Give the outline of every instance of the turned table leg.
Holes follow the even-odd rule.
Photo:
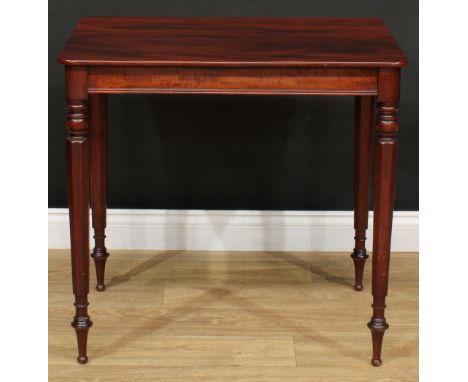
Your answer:
[[[97,281],[96,289],[99,291],[105,291],[105,286],[104,279],[106,262],[108,255],[105,245],[106,211],[107,199],[107,95],[103,94],[89,94],[89,101],[90,148],[91,168],[91,190],[92,224],[94,231],[94,247],[92,255],[95,264]]]
[[[399,126],[397,114],[398,110],[400,70],[380,70],[378,84],[378,96],[376,130],[374,161],[374,221],[372,267],[372,276],[373,314],[368,326],[372,332],[373,350],[372,365],[381,366],[381,355],[383,336],[388,326],[384,313],[386,307],[385,300],[387,294],[389,271],[391,237],[396,175],[396,164],[398,144],[397,139],[397,133]]]
[[[78,350],[79,354],[77,359],[79,363],[86,363],[88,358],[86,353],[88,330],[92,324],[87,311],[89,287],[89,152],[87,107],[87,73],[85,68],[77,67],[68,67],[66,73],[68,118],[67,123],[68,128],[67,149],[68,178],[68,194],[70,225],[72,272],[73,292],[75,296],[75,306],[76,312],[71,325],[75,328],[78,344]]]
[[[365,244],[366,238],[366,232],[368,225],[368,217],[370,193],[370,179],[371,157],[372,139],[374,124],[375,102],[375,97],[371,96],[355,96],[355,149],[354,172],[354,214],[355,246],[351,256],[353,260],[355,268],[355,291],[362,291],[363,287],[363,273],[365,264],[368,257]]]

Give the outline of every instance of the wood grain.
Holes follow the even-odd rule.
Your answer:
[[[382,20],[373,18],[303,18],[203,17],[85,17],[79,21],[70,39],[59,57],[60,62],[67,65],[108,65],[171,66],[251,66],[304,67],[308,66],[383,67],[400,67],[406,65],[406,59]]]
[[[94,329],[88,345],[89,363],[84,369],[74,363],[75,345],[67,320],[70,314],[69,279],[70,275],[68,251],[50,251],[49,276],[49,365],[50,381],[186,381],[353,381],[418,381],[418,255],[411,253],[396,253],[392,255],[392,285],[387,313],[393,329],[387,333],[384,351],[386,363],[379,369],[370,367],[368,361],[371,345],[366,324],[371,297],[370,288],[358,294],[353,289],[354,271],[346,253],[297,253],[293,252],[113,251],[113,260],[107,269],[109,284],[105,293],[91,291],[90,298]],[[370,283],[371,271],[370,266],[364,272],[364,280]],[[96,276],[91,272],[90,278],[93,283]]]
[[[247,94],[330,95],[362,95],[377,94],[377,70],[366,68],[267,68],[260,69],[256,68],[173,68],[141,67],[117,67],[98,66],[89,68],[89,93],[131,93],[174,94],[184,93],[201,94]]]
[[[68,135],[66,142],[67,156],[68,196],[71,250],[72,278],[73,292],[75,296],[75,315],[71,324],[75,329],[78,345],[78,354],[77,361],[82,364],[87,362],[86,348],[88,331],[92,324],[88,313],[89,273],[89,192],[90,187],[89,140],[87,74],[87,69],[82,67],[67,67],[65,75],[66,81],[66,95],[68,115],[67,121]]]
[[[95,365],[85,370],[76,366],[64,367],[58,367],[49,373],[50,381],[71,382],[126,382],[130,381],[141,382],[157,381],[172,382],[278,382],[311,382],[315,381],[326,382],[367,382],[371,381],[380,382],[413,382],[418,380],[417,370],[409,370],[405,368],[391,367],[380,373],[375,369],[364,370],[360,368],[349,368],[347,363],[344,367],[320,367],[316,368],[304,367],[201,367],[158,367],[150,366],[133,368],[128,366],[112,365],[112,372],[109,374],[109,365]]]
[[[374,344],[372,364],[379,367],[383,335],[388,326],[384,315],[389,269],[391,229],[396,172],[396,132],[398,128],[397,116],[400,81],[400,69],[408,62],[381,19],[364,18],[259,18],[85,17],[79,21],[70,39],[59,57],[59,61],[66,65],[66,87],[68,110],[68,177],[73,278],[76,312],[73,324],[77,332],[79,352],[78,362],[87,363],[87,335],[91,322],[87,313],[89,284],[89,259],[85,251],[88,246],[89,157],[88,94],[91,102],[92,173],[91,196],[96,243],[94,254],[98,276],[97,289],[104,290],[104,263],[107,256],[104,242],[105,232],[104,138],[106,113],[104,98],[106,93],[197,93],[220,94],[285,94],[378,96],[374,176],[374,251],[372,290],[374,299],[373,315],[369,324]],[[345,285],[347,281],[333,276],[312,264],[306,265],[292,261],[292,271],[281,266],[273,272],[264,264],[255,268],[233,263],[226,274],[207,272],[215,282],[234,283],[240,278],[245,282],[263,282],[268,274],[268,283],[289,283],[299,269],[302,276],[317,274],[326,280]],[[178,264],[170,253],[161,259],[151,259],[110,282],[113,287],[145,273],[148,266],[154,267],[160,263],[175,264],[174,268],[156,267],[159,271],[157,280],[164,282],[175,279],[202,282],[207,270],[198,269],[200,262],[185,261]],[[365,256],[364,238],[366,201],[357,205],[356,241],[356,289],[362,290],[362,269]],[[359,200],[367,197],[369,154],[357,155],[364,169],[357,169],[356,181],[364,186],[358,189]],[[370,125],[371,105],[361,108],[359,104],[358,125]],[[369,151],[361,138],[356,151]],[[232,293],[215,287],[215,296]],[[276,255],[288,263],[288,254]],[[249,294],[241,298],[248,302]],[[181,269],[190,269],[189,274],[185,273]]]
[[[127,342],[125,346],[114,346],[123,343],[121,335],[109,335],[106,339],[100,338],[101,347],[89,351],[95,365],[109,365],[109,358],[113,359],[112,363],[134,367],[150,365],[165,367],[191,366],[198,367],[206,367],[253,366],[260,367],[283,366],[296,366],[293,337],[271,337],[265,338],[258,336],[178,336],[144,335]],[[72,343],[55,356],[57,364],[69,365],[68,357],[73,354],[75,350]],[[50,343],[51,346],[63,344],[62,336],[55,336]],[[139,358],[134,357],[135,353],[139,353]]]
[[[381,69],[379,73],[379,89],[377,103],[376,130],[375,134],[374,155],[374,206],[373,249],[372,276],[373,313],[368,326],[371,330],[373,343],[373,355],[371,363],[375,366],[380,366],[382,362],[381,357],[381,352],[383,337],[389,326],[385,316],[386,298],[388,291],[388,286],[391,245],[391,239],[394,203],[395,198],[398,143],[397,134],[399,128],[398,113],[398,108],[400,85],[400,70]]]

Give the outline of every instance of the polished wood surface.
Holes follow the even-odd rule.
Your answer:
[[[104,278],[106,261],[109,255],[105,246],[105,238],[107,199],[107,95],[103,94],[91,94],[89,97],[89,114],[90,136],[90,155],[91,163],[90,168],[92,221],[92,225],[94,232],[94,248],[92,254],[95,264],[97,278],[96,289],[102,292],[105,288]]]
[[[199,18],[155,17],[87,17],[80,20],[59,58],[60,62],[67,65],[180,66],[228,66],[327,67],[331,66],[360,67],[400,67],[406,65],[406,59],[381,19],[371,18],[243,18],[221,17]]]
[[[382,339],[388,325],[384,314],[388,280],[393,207],[395,191],[400,70],[407,60],[381,20],[357,18],[196,18],[120,17],[88,17],[81,19],[59,58],[66,66],[67,105],[69,113],[68,124],[68,176],[73,280],[76,314],[72,324],[76,330],[79,350],[78,361],[86,364],[87,332],[92,323],[88,314],[89,266],[88,223],[89,201],[92,207],[95,242],[93,253],[98,277],[97,290],[105,290],[104,275],[107,253],[105,246],[106,182],[106,141],[107,121],[106,96],[112,93],[171,93],[297,95],[346,95],[356,97],[355,146],[355,247],[352,255],[355,265],[355,290],[363,290],[362,274],[366,258],[365,237],[369,204],[370,154],[375,97],[377,101],[374,178],[373,277],[372,282],[373,314],[368,325],[371,330],[373,343],[372,365],[381,365]]]
[[[354,274],[346,253],[251,252],[151,251],[113,251],[107,271],[108,280],[106,292],[100,293],[92,289],[90,295],[95,325],[89,346],[89,363],[84,367],[74,364],[75,344],[67,322],[69,315],[69,253],[65,250],[52,250],[49,257],[49,374],[51,382],[77,381],[124,382],[132,381],[201,382],[262,382],[359,381],[414,382],[418,380],[418,255],[414,253],[392,253],[392,272],[388,314],[393,330],[388,332],[384,348],[385,364],[379,369],[368,366],[371,347],[368,332],[364,329],[372,289],[366,288],[360,293],[353,292]],[[367,286],[371,281],[371,257],[363,277]],[[96,280],[93,272],[90,280],[93,286]]]
[[[391,238],[393,211],[396,180],[396,165],[398,144],[397,135],[399,126],[398,117],[398,106],[400,87],[400,73],[392,70],[380,70],[379,75],[379,93],[377,101],[377,114],[374,159],[374,195],[373,260],[372,267],[373,275],[372,280],[373,314],[368,326],[371,330],[373,341],[373,355],[372,362],[374,366],[380,366],[382,362],[380,357],[384,333],[389,326],[385,317],[385,301],[388,289]]]
[[[377,73],[376,69],[360,68],[290,68],[286,69],[270,68],[208,68],[171,68],[109,67],[94,67],[89,69],[89,92],[94,93],[150,93],[168,94],[175,93],[204,94],[262,94],[267,95],[276,94],[299,95],[360,95],[377,94]]]
[[[78,344],[78,355],[77,359],[79,363],[86,363],[88,358],[86,353],[88,330],[93,325],[88,314],[89,272],[89,198],[90,190],[89,141],[87,89],[87,71],[79,68],[66,68],[66,87],[68,116],[67,123],[68,130],[67,147],[68,181],[68,196],[70,223],[73,292],[75,296],[75,315],[71,324],[75,328]]]
[[[368,256],[366,246],[366,233],[368,226],[368,218],[370,195],[370,181],[372,141],[374,125],[375,103],[375,97],[355,97],[355,124],[354,141],[355,145],[354,172],[354,214],[355,246],[351,255],[355,266],[355,283],[354,287],[357,292],[363,290],[363,270]]]

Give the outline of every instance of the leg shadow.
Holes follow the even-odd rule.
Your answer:
[[[166,252],[160,253],[144,261],[133,268],[124,273],[124,274],[113,277],[107,284],[107,288],[115,287],[117,285],[126,282],[128,282],[131,278],[136,276],[155,267],[164,262],[172,258],[180,253],[180,251],[175,252]]]

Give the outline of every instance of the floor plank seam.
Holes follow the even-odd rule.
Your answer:
[[[346,263],[346,253],[319,254],[315,257],[293,253],[279,261],[275,257],[266,263],[263,255],[249,254],[233,260],[221,253],[217,258],[208,251],[194,259],[189,251],[175,263],[168,263],[143,275],[138,274],[130,281],[119,276],[128,274],[130,268],[147,269],[154,264],[155,251],[142,254],[135,260],[128,251],[116,252],[114,264],[107,277],[116,279],[106,295],[90,289],[90,313],[96,324],[90,332],[90,364],[84,368],[75,364],[75,336],[69,325],[73,312],[73,296],[68,278],[72,274],[62,272],[70,264],[63,251],[50,257],[49,292],[49,366],[54,381],[71,381],[72,370],[83,370],[82,380],[127,381],[138,375],[138,380],[156,380],[221,382],[229,375],[229,381],[339,381],[345,376],[350,381],[375,380],[377,374],[368,361],[371,349],[370,337],[366,324],[371,312],[367,310],[372,300],[370,270],[368,266],[365,293],[356,293],[352,288],[352,262]],[[382,380],[417,382],[418,368],[418,305],[417,254],[408,258],[397,253],[394,258],[391,292],[387,314],[391,327],[386,336],[385,357],[388,366],[377,371]],[[237,283],[246,274],[246,281]],[[299,271],[293,266],[301,263]]]

